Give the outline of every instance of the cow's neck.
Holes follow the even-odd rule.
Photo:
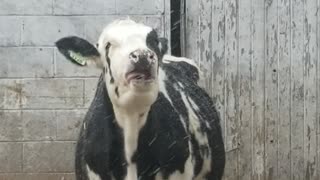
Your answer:
[[[130,109],[130,110],[124,108],[114,107],[115,117],[118,124],[123,130],[124,139],[125,153],[127,161],[130,165],[132,157],[136,151],[137,150],[139,133],[142,127],[145,125],[150,107],[148,107],[141,109],[136,109],[132,108],[135,110]]]

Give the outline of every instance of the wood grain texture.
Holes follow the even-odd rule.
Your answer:
[[[225,114],[224,116],[225,109],[224,90],[225,68],[225,15],[224,0],[216,0],[213,4],[212,27],[212,69],[211,73],[212,79],[212,89],[205,88],[211,93],[216,107],[220,115],[223,136],[225,139]]]
[[[252,110],[251,105],[252,101],[251,82],[251,67],[252,61],[251,54],[252,50],[251,35],[252,31],[251,22],[251,0],[243,0],[239,2],[239,40],[238,38],[239,46],[238,50],[239,54],[239,121],[240,125],[239,134],[239,150],[238,165],[239,173],[238,175],[240,180],[250,180],[251,178],[252,168],[251,164],[252,160],[252,147],[247,145],[252,143]]]
[[[320,67],[320,0],[318,0],[317,3],[317,58],[318,56],[317,61],[317,163],[316,167],[317,173],[317,179],[320,179],[320,119],[320,114],[319,110],[320,106],[320,71],[319,73]]]
[[[264,156],[265,152],[264,147],[264,110],[264,83],[265,79],[264,74],[264,68],[265,64],[264,59],[264,51],[265,47],[263,41],[264,43],[264,20],[265,18],[264,1],[260,0],[256,2],[252,1],[252,26],[253,30],[252,37],[252,42],[253,46],[252,53],[252,90],[253,126],[253,130],[252,134],[253,138],[252,146],[253,152],[253,159],[252,164],[253,168],[252,177],[253,179],[258,180],[264,179]]]
[[[316,90],[317,78],[317,46],[316,42],[317,38],[317,6],[314,5],[317,4],[317,0],[305,0],[304,11],[305,12],[304,19],[304,90],[305,88],[304,97],[305,101],[304,114],[304,166],[304,180],[313,180],[317,179],[315,167],[316,169],[317,145],[316,138],[317,116],[317,94]]]
[[[291,70],[291,33],[290,26],[291,28],[290,17],[290,0],[279,0],[278,12],[279,20],[278,27],[279,25],[279,40],[278,44],[279,48],[279,67],[278,72],[279,84],[279,113],[278,136],[277,142],[278,144],[278,175],[276,179],[282,179],[286,180],[290,179],[291,168],[290,162],[291,162],[290,139],[290,126],[291,120],[290,116],[291,104],[291,90],[290,86]]]
[[[185,34],[187,42],[186,42],[185,46],[186,50],[184,55],[187,57],[193,58],[194,60],[199,61],[200,52],[199,47],[199,21],[199,16],[200,12],[199,5],[198,3],[194,3],[194,1],[186,1],[185,6],[186,12],[185,29]]]
[[[211,74],[212,62],[212,31],[212,1],[210,0],[199,0],[200,7],[199,8],[201,9],[199,17],[199,29],[200,33],[199,48],[200,52],[199,63],[199,67],[202,73],[203,77],[204,77],[200,83],[200,85],[209,89],[212,89],[212,78]],[[211,91],[209,91],[209,95],[212,96]]]
[[[227,154],[226,153],[227,158],[226,167],[227,165],[226,174],[226,178],[231,179],[237,179],[238,170],[237,161],[232,160],[238,158],[238,150],[239,122],[239,113],[238,109],[239,97],[239,87],[238,64],[238,13],[238,0],[226,0],[225,3],[225,54],[225,118],[226,128],[225,130],[226,134],[225,143]]]
[[[277,145],[278,131],[279,113],[278,109],[279,107],[278,100],[279,96],[278,89],[278,62],[279,64],[278,53],[278,15],[277,17],[278,11],[278,0],[269,0],[265,2],[265,67],[265,169],[266,179],[276,179],[278,171],[277,163],[278,153]]]
[[[187,4],[193,5],[191,14],[186,12],[187,22],[193,22],[184,30],[190,34],[185,36],[185,51],[188,57],[196,58],[205,76],[202,84],[213,98],[221,117],[227,155],[227,159],[224,179],[263,180],[316,180],[320,179],[320,114],[319,110],[320,98],[320,8],[320,0],[217,0],[213,1],[203,0],[197,2],[192,0],[186,0]],[[207,55],[211,56],[212,63],[208,61]]]
[[[291,45],[292,53],[292,60],[291,67],[293,71],[291,77],[292,102],[291,117],[291,153],[292,151],[291,171],[292,173],[291,178],[297,180],[302,180],[304,176],[304,138],[303,139],[304,133],[304,81],[304,64],[303,60],[304,54],[304,5],[304,1],[298,0],[293,0],[291,6],[291,18],[292,22],[291,31],[292,41]]]

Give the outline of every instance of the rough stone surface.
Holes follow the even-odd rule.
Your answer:
[[[115,8],[116,0],[107,0],[101,1],[103,0],[89,0],[91,1],[83,0],[54,0],[53,7],[54,14],[63,15],[85,15],[92,14],[97,15],[114,14],[115,12]]]
[[[23,21],[22,44],[26,46],[53,46],[56,41],[60,38],[66,36],[70,36],[75,35],[83,37],[84,35],[84,25],[83,21],[81,17],[66,16],[30,16],[25,18],[24,16]]]
[[[0,109],[0,141],[19,141],[23,139],[23,132],[22,112],[20,111],[1,111]]]
[[[22,144],[20,143],[13,143],[15,142],[9,143],[5,143],[1,142],[0,145],[0,173],[5,172],[21,172],[22,170]]]
[[[125,0],[117,0],[117,13],[122,14],[160,14],[164,12],[164,1],[162,0],[129,0],[131,1]]]
[[[23,121],[23,128],[24,140],[30,141],[51,140],[55,140],[56,138],[56,125],[55,112],[49,110],[41,111],[37,110],[39,111],[24,111],[22,115]]]
[[[74,160],[75,142],[33,142],[31,143],[25,143],[23,146],[23,168],[24,172],[38,173],[41,172],[73,172],[74,166]]]
[[[15,78],[19,78],[46,77],[53,77],[53,48],[32,48],[10,47],[0,47],[1,60],[0,75],[1,78],[7,78],[5,77]]]
[[[56,129],[57,135],[57,140],[77,140],[79,132],[81,126],[87,110],[72,110],[68,111],[64,110],[60,110],[55,112],[55,116],[57,125],[57,131]]]
[[[0,174],[0,179],[3,180],[75,180],[75,175],[72,173],[2,173],[4,174]]]
[[[0,9],[0,15],[48,15],[52,14],[52,1],[50,0],[41,0],[43,1],[35,0],[23,0],[25,1],[17,0],[1,0]]]
[[[21,37],[21,32],[22,20],[17,17],[10,17],[0,16],[0,25],[1,23],[0,30],[0,46],[18,46],[20,45]],[[1,8],[3,7],[1,5],[0,7]],[[7,0],[9,1],[11,0]],[[1,9],[0,10],[1,13]]]

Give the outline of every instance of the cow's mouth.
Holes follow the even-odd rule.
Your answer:
[[[126,79],[128,83],[132,83],[130,82],[137,83],[145,83],[152,82],[155,78],[151,70],[142,70],[136,71],[138,70],[134,70],[126,74]]]

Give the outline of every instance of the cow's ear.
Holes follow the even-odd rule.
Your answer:
[[[58,49],[66,58],[70,60],[74,63],[78,65],[85,66],[91,64],[95,64],[99,67],[102,68],[102,64],[100,59],[100,55],[98,51],[95,46],[90,43],[86,40],[75,36],[69,36],[71,37],[66,37],[59,40],[55,43]]]
[[[165,38],[159,38],[159,48],[162,55],[166,54],[168,49],[168,40]]]

